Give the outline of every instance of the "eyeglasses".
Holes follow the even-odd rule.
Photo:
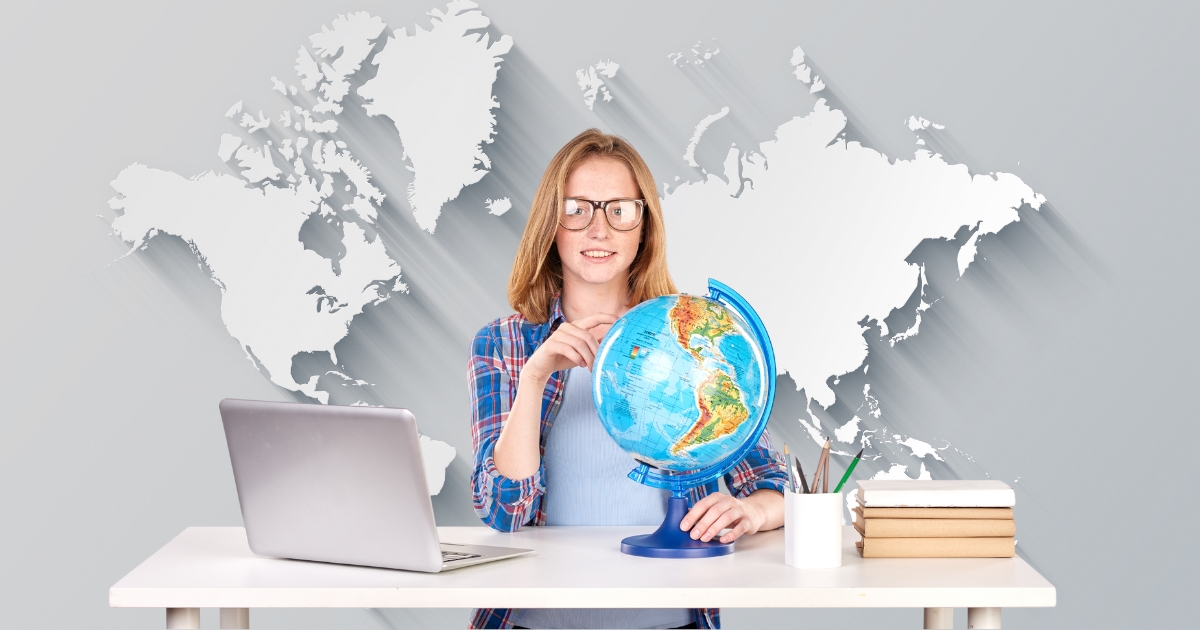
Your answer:
[[[588,228],[592,223],[596,209],[601,209],[605,214],[608,225],[617,231],[631,231],[640,225],[645,203],[644,199],[617,199],[605,201],[597,201],[567,197],[563,202],[559,220],[559,224],[567,230],[578,231]]]

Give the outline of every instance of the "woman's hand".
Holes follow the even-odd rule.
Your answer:
[[[616,316],[606,313],[598,313],[572,322],[564,322],[532,355],[522,371],[522,377],[531,377],[536,382],[544,382],[555,372],[576,367],[586,367],[592,369],[599,342],[616,320]]]
[[[691,532],[691,538],[707,542],[727,527],[732,529],[718,539],[722,543],[730,543],[745,534],[754,534],[761,530],[774,529],[782,525],[782,495],[776,491],[763,489],[755,492],[743,500],[719,492],[710,494],[696,503],[683,518],[680,525],[681,530]]]
[[[493,457],[498,473],[512,479],[525,479],[534,475],[541,465],[540,442],[540,416],[543,392],[550,377],[554,372],[579,366],[592,368],[600,340],[616,320],[614,315],[601,313],[579,319],[573,323],[563,323],[530,357],[518,377],[517,391],[506,420],[493,450]]]

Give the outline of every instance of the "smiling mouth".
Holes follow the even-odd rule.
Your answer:
[[[610,257],[616,254],[614,252],[598,250],[587,250],[580,253],[584,256],[593,259],[602,259]]]

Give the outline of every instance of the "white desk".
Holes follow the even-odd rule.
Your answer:
[[[848,526],[844,537],[843,566],[837,569],[801,570],[784,565],[782,531],[766,532],[740,539],[733,555],[701,559],[657,559],[628,556],[618,551],[621,538],[650,530],[636,527],[530,527],[509,535],[481,527],[439,527],[442,541],[533,548],[537,554],[434,574],[257,557],[249,551],[243,528],[188,528],[110,588],[111,607],[166,607],[168,627],[199,628],[199,608],[221,608],[222,628],[248,628],[248,609],[258,607],[450,608],[619,607],[739,607],[772,608],[837,607],[901,607],[926,609],[926,627],[946,627],[955,607],[967,607],[975,627],[998,627],[1001,607],[1053,607],[1056,601],[1056,589],[1021,559],[861,559],[853,547],[857,534]]]

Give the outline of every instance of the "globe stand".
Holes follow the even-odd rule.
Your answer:
[[[689,532],[685,532],[680,529],[680,524],[687,511],[687,499],[682,496],[673,496],[668,499],[667,512],[663,522],[657,530],[650,534],[634,536],[623,539],[620,550],[627,555],[660,558],[697,558],[721,556],[734,553],[734,543],[706,542],[692,539]]]

